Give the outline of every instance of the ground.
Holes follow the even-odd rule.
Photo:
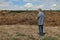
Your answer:
[[[34,11],[30,11],[29,13],[29,11],[21,12],[20,11],[18,12],[14,11],[16,12],[12,12],[6,11],[8,12],[1,11],[0,14],[0,25],[17,25],[15,24],[24,25],[37,25],[37,19],[36,19],[38,12]],[[44,14],[44,26],[60,26],[60,11],[45,11]]]
[[[54,26],[53,28],[53,26],[47,27],[49,26],[44,26],[44,30],[45,34],[42,39],[41,37],[40,37],[38,33],[38,26],[36,25],[0,25],[0,40],[41,40],[39,39],[44,40],[60,40],[60,33],[59,35],[60,31],[60,26],[56,27],[58,26]]]

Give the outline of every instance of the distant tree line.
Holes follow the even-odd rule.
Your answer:
[[[9,12],[13,12],[17,13],[26,12],[37,12],[37,10],[0,10],[0,12],[6,12],[4,11]],[[42,10],[45,12],[60,12],[60,10]]]

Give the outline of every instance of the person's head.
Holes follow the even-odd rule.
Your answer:
[[[42,9],[40,8],[39,7],[38,12],[42,12]]]

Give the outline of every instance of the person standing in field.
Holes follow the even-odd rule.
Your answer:
[[[38,23],[39,29],[39,35],[42,36],[44,35],[43,31],[44,19],[44,14],[41,9],[38,9],[38,13],[36,18]]]

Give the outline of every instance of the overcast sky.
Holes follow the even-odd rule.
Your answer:
[[[60,0],[0,0],[0,10],[23,10],[30,9],[35,10],[39,8],[44,9],[51,9],[56,10],[54,9],[60,10]]]

